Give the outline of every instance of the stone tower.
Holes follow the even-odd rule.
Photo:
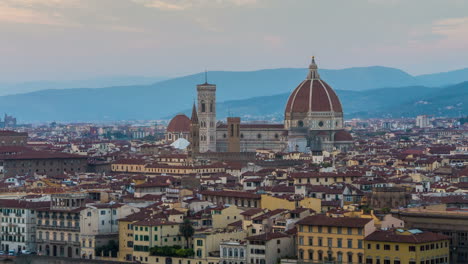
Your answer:
[[[209,151],[216,152],[216,85],[205,82],[204,84],[197,85],[198,103],[198,116],[200,129],[199,137],[200,141],[200,145],[199,149],[201,153]]]
[[[199,121],[196,107],[195,102],[194,102],[192,111],[190,129],[190,135],[189,139],[191,144],[190,147],[190,151],[192,156],[195,156],[198,152],[199,154],[199,146],[200,148],[199,142],[200,138],[199,136],[200,132]]]
[[[227,118],[228,132],[228,152],[240,152],[240,117],[229,117]]]

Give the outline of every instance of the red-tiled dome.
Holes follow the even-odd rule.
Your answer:
[[[341,113],[343,112],[341,104],[338,97],[332,88],[324,81],[319,78],[318,69],[313,56],[310,66],[309,64],[309,72],[306,79],[298,85],[298,86],[291,94],[287,102],[285,112],[291,116],[295,113],[327,112],[336,112]]]
[[[171,120],[167,128],[167,132],[190,132],[190,120],[186,115],[182,114],[178,114]]]
[[[320,112],[342,112],[342,107],[337,95],[334,91],[325,81],[318,79],[307,79],[300,84],[292,93],[289,98],[286,107],[286,113],[297,113]]]
[[[352,141],[353,139],[350,133],[344,130],[339,130],[341,131],[336,132],[334,137],[334,141]]]

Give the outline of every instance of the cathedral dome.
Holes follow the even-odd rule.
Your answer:
[[[340,100],[332,88],[324,81],[320,79],[317,70],[314,58],[309,68],[309,74],[305,80],[299,84],[299,85],[290,95],[286,105],[285,114],[319,112],[342,112],[342,108]]]
[[[177,114],[169,123],[169,124],[167,128],[167,132],[189,132],[190,130],[190,119],[184,114]]]
[[[315,130],[335,130],[342,129],[343,121],[343,112],[341,103],[335,91],[325,81],[321,80],[316,63],[314,57],[309,67],[309,72],[306,79],[299,84],[290,95],[286,104],[285,113],[285,129],[293,128]]]

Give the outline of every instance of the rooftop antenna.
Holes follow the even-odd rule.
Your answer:
[[[207,71],[205,67],[205,84],[208,84],[207,79]]]

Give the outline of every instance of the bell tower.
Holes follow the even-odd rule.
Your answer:
[[[216,152],[216,85],[207,83],[206,74],[205,72],[205,83],[197,85],[197,95],[199,127],[199,150],[201,153],[209,151]]]
[[[199,138],[200,140],[199,133],[199,123],[196,106],[195,107],[195,102],[194,102],[192,111],[190,129],[190,137],[189,137],[191,145],[190,146],[190,152],[192,157],[195,157],[199,152]]]

